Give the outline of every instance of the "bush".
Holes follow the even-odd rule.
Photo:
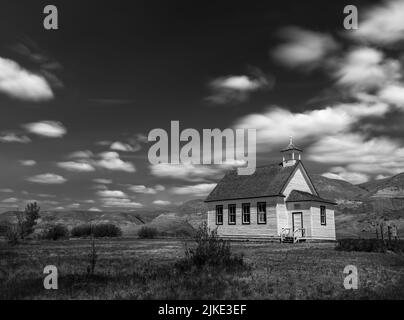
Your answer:
[[[6,230],[5,234],[7,241],[10,245],[16,245],[19,243],[20,237],[18,226],[10,225],[11,226],[6,226]]]
[[[158,231],[154,228],[143,226],[138,232],[139,239],[140,238],[147,239],[151,239],[156,237],[158,235]]]
[[[237,255],[232,253],[229,241],[221,239],[217,236],[217,230],[209,231],[206,223],[203,223],[198,229],[194,238],[196,246],[192,248],[187,248],[185,252],[185,259],[179,263],[179,268],[188,268],[194,266],[198,268],[206,266],[211,266],[228,269],[236,269],[241,267],[245,267],[244,261],[242,255]]]
[[[104,223],[100,224],[95,224],[93,225],[89,224],[85,224],[79,225],[71,229],[71,236],[74,237],[89,237],[92,235],[95,237],[117,237],[122,235],[122,233],[121,229],[117,226],[111,223]]]
[[[69,236],[69,232],[67,228],[63,225],[59,224],[56,225],[48,226],[46,230],[42,233],[41,237],[42,239],[51,240],[57,240],[62,238],[66,238]]]
[[[104,223],[102,224],[98,224],[93,226],[93,229],[92,227],[94,237],[117,237],[122,235],[122,233],[121,229],[117,226],[113,224],[109,223]]]
[[[392,240],[392,241],[376,239],[342,239],[338,240],[338,244],[335,249],[343,251],[353,251],[376,252],[380,252],[385,253],[387,250],[392,251],[399,253],[404,253],[404,241],[400,240]]]
[[[92,232],[92,226],[89,224],[81,224],[83,225],[79,225],[72,228],[71,232],[71,236],[74,237],[87,237],[91,236]]]

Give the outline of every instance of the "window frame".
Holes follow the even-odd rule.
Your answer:
[[[327,225],[326,208],[326,206],[320,206],[320,224],[323,226]]]
[[[228,224],[231,225],[236,225],[236,212],[237,208],[236,204],[228,204]],[[235,214],[230,214],[230,207],[234,207],[234,213]],[[231,222],[230,220],[230,216],[232,215],[232,216],[234,215],[234,222]]]
[[[243,225],[247,225],[251,224],[251,204],[249,203],[242,203],[242,223]],[[244,217],[245,215],[249,215],[247,216],[249,217],[248,222],[245,222]],[[248,207],[249,211],[248,213],[244,213],[244,208],[247,207]]]
[[[266,202],[264,201],[262,202],[257,202],[257,224],[267,224],[267,209]],[[264,210],[265,211],[261,212],[259,210],[260,205],[264,205]],[[260,214],[264,214],[264,221],[260,221]]]
[[[216,215],[215,214],[216,225],[223,225],[223,205],[216,205],[215,211]],[[219,222],[219,218],[218,220],[219,214],[218,209],[221,208],[221,222]]]

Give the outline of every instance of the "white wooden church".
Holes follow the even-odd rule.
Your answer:
[[[301,160],[302,150],[296,147],[291,139],[289,145],[281,151],[283,155],[283,162],[256,168],[255,174],[249,175],[238,175],[236,170],[229,171],[207,197],[205,201],[208,205],[208,226],[211,230],[216,229],[219,236],[224,238],[241,239],[272,239],[287,242],[298,242],[306,240],[336,240],[334,214],[335,202],[321,197],[316,190]]]

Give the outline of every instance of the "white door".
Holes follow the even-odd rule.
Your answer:
[[[303,230],[302,232],[303,225],[303,221],[302,212],[293,212],[292,214],[293,230],[294,232],[299,229],[301,229],[297,232],[293,234],[298,237],[302,237],[303,235]]]

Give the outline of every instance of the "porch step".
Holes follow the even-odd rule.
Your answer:
[[[289,236],[285,236],[287,237],[284,237],[282,242],[285,243],[294,243],[294,238]]]

